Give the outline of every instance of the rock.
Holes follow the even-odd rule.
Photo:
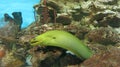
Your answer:
[[[97,54],[96,54],[89,59],[85,61],[81,64],[80,65],[79,67],[119,67],[120,66],[119,61],[120,63],[120,57],[119,59],[120,56],[119,51],[120,53],[120,48],[113,47],[103,52],[101,52]]]
[[[117,35],[117,32],[114,31],[110,28],[102,28],[104,27],[90,31],[86,36],[88,37],[88,40],[99,43],[104,44],[114,44],[120,42],[120,38],[118,33]]]
[[[97,0],[100,2],[104,4],[112,5],[116,5],[118,2],[118,0]]]
[[[13,12],[12,14],[14,18],[15,24],[17,25],[19,32],[21,30],[21,26],[23,22],[22,17],[22,13],[20,12]]]
[[[57,13],[60,12],[61,7],[59,6],[60,5],[53,1],[47,1],[46,4],[48,7],[53,9],[57,11]]]
[[[69,25],[72,21],[72,19],[67,16],[66,16],[62,15],[64,16],[58,16],[56,19],[57,24],[58,23],[62,23],[64,25]]]
[[[120,27],[120,17],[118,12],[116,15],[116,13],[112,11],[106,10],[106,12],[99,12],[94,15],[91,19],[91,23],[92,22],[96,21],[97,22],[96,25],[101,27],[105,27],[110,26],[116,28]]]
[[[14,23],[14,19],[6,13],[4,15],[4,21],[6,22],[10,21]]]

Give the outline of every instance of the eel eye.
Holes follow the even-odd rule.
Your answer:
[[[56,39],[56,37],[51,37],[54,39]]]

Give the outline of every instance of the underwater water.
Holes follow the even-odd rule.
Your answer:
[[[11,16],[12,12],[22,12],[23,21],[22,28],[25,28],[26,27],[34,21],[34,12],[33,5],[34,5],[40,2],[40,0],[34,0],[30,1],[26,0],[9,0],[11,1],[6,0],[2,0],[1,2],[0,0],[0,27],[4,25],[3,18],[4,14],[7,13]]]

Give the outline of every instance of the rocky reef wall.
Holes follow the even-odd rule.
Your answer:
[[[120,61],[119,57],[120,47],[120,1],[118,0],[41,0],[41,2],[33,6],[33,7],[35,11],[35,22],[30,25],[30,26],[26,28],[21,30],[20,26],[22,23],[22,18],[17,16],[22,14],[21,13],[15,14],[13,13],[14,18],[13,17],[12,20],[14,19],[14,22],[17,20],[21,20],[15,24],[18,24],[17,29],[17,33],[14,28],[11,30],[10,28],[10,32],[12,32],[12,35],[14,34],[12,31],[15,31],[16,33],[15,37],[10,35],[11,33],[5,35],[8,37],[0,36],[0,60],[1,66],[10,67],[10,66],[14,67],[18,67],[22,66],[22,67],[26,66],[39,67],[120,67],[119,63]],[[81,40],[86,43],[86,47],[87,46],[94,52],[94,56],[86,60],[82,60],[69,52],[67,52],[67,50],[57,47],[52,47],[48,46],[44,47],[38,46],[34,47],[30,45],[30,40],[39,35],[49,30],[63,30],[68,32],[79,38]],[[5,30],[0,27],[0,31],[2,29],[1,33],[0,34],[2,34]],[[11,39],[10,37],[12,37],[12,41]],[[14,24],[13,23],[13,28],[14,26]]]

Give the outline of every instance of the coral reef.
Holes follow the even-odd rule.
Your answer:
[[[95,29],[89,32],[86,36],[90,41],[93,41],[98,43],[107,44],[114,44],[120,42],[120,38],[118,33],[117,35],[117,32],[113,31],[113,29],[109,28],[105,28],[101,27],[103,28]],[[94,36],[94,37],[93,38],[93,36]]]
[[[5,48],[4,46],[0,46],[0,59],[4,57],[6,53]]]
[[[30,66],[37,67],[111,67],[120,67],[119,62],[120,62],[119,58],[120,38],[120,0],[41,0],[41,2],[33,6],[33,7],[35,11],[35,21],[28,27],[24,29],[20,29],[22,22],[22,15],[20,12],[16,12],[12,13],[13,17],[13,18],[6,13],[4,15],[4,24],[0,29],[0,66],[10,67],[10,66],[14,67],[18,67],[22,66],[22,67],[30,65]],[[85,42],[88,47],[94,52],[94,56],[86,60],[82,60],[75,55],[74,55],[69,52],[67,54],[67,50],[61,48],[55,47],[48,47],[35,46],[37,47],[30,46],[30,40],[39,35],[50,30],[63,30],[68,32],[76,36],[81,40]],[[0,22],[3,22],[3,19],[1,19]]]
[[[9,38],[9,35],[10,37],[16,37],[17,33],[20,31],[21,28],[21,25],[22,25],[22,16],[21,16],[21,12],[13,12],[13,16],[14,16],[14,18],[10,17],[7,13],[4,14],[4,22],[7,23],[4,27],[0,28],[0,31],[1,33],[0,33],[1,38],[3,37],[3,38],[7,38],[7,37]],[[3,36],[4,36],[4,37]]]
[[[56,22],[61,23],[64,25],[69,25],[71,22],[72,21],[71,18],[70,18],[67,16],[59,16],[56,18]]]
[[[95,53],[96,56],[96,53],[101,53],[101,58],[104,53],[104,51],[107,51],[107,47],[109,47],[109,45],[112,45],[111,49],[119,46],[115,46],[120,42],[120,36],[118,32],[119,32],[120,22],[120,16],[119,9],[120,11],[119,5],[120,7],[120,1],[116,0],[115,1],[113,0],[69,0],[67,1],[63,0],[57,1],[59,0],[48,0],[50,1],[46,1],[46,5],[45,5],[48,9],[48,13],[45,14],[49,14],[49,19],[43,17],[49,21],[45,24],[42,24],[46,22],[37,21],[36,23],[40,25],[41,26],[33,27],[36,25],[32,25],[26,30],[30,30],[31,31],[27,31],[32,34],[36,34],[35,36],[43,33],[49,30],[53,30],[55,29],[60,30],[64,30],[69,32],[78,37],[79,39],[86,40],[87,46],[91,48]],[[36,12],[39,12],[43,9],[40,9],[44,2],[44,0],[42,0],[42,2],[41,3],[34,6]],[[75,67],[83,67],[77,64],[69,65],[69,63],[63,64],[66,62],[61,63],[59,62],[60,63],[59,67],[60,66],[64,67],[65,64],[66,67],[68,66]],[[43,16],[40,15],[45,15],[41,13],[43,12],[37,14],[38,18]],[[45,59],[42,61],[47,61],[44,63],[46,63],[50,61],[52,62],[53,61],[49,60]],[[51,66],[55,64],[53,60],[54,63],[46,64],[47,65]],[[107,62],[110,59],[106,59]],[[45,66],[43,65],[39,65],[43,67]],[[86,60],[83,64],[88,61]],[[108,66],[106,67],[109,67],[109,63]],[[60,61],[58,59],[56,60]],[[56,48],[51,48],[54,49]],[[66,59],[68,58],[63,58]],[[86,66],[88,65],[87,63]],[[46,17],[48,17],[47,15]],[[45,46],[44,48],[46,48]],[[66,56],[65,54],[64,56]],[[73,59],[72,61],[74,61]],[[88,62],[90,62],[89,60]]]
[[[8,52],[7,54],[6,52],[6,56],[2,58],[1,63],[1,67],[19,67],[23,65],[24,65],[25,62],[24,61],[19,59],[20,58],[15,57],[12,52]]]
[[[119,56],[120,58],[119,54],[120,50],[119,48],[111,47],[113,48],[107,48],[109,49],[105,51],[95,55],[89,59],[84,62],[82,62],[84,63],[79,66],[80,67],[119,67],[120,66],[119,62],[120,62]]]
[[[13,12],[12,14],[14,18],[13,18],[15,22],[16,26],[19,26],[17,27],[18,29],[19,32],[21,30],[21,26],[23,22],[22,19],[22,13],[20,12]]]

